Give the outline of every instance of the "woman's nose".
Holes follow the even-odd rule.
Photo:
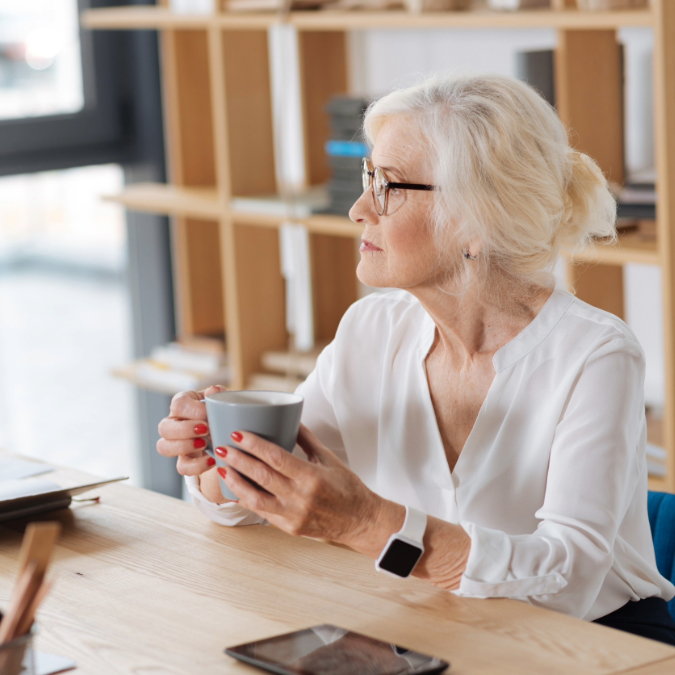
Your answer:
[[[366,189],[350,209],[349,214],[349,219],[356,223],[367,224],[371,225],[377,223],[378,217],[372,202],[372,194],[370,189]]]

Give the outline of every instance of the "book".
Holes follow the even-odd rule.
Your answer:
[[[284,218],[304,218],[310,216],[314,211],[325,208],[329,203],[329,197],[323,185],[294,194],[290,194],[284,197],[280,195],[263,195],[256,197],[236,197],[231,200],[230,207],[234,212],[250,213],[277,216]]]
[[[70,506],[73,497],[99,487],[112,483],[127,480],[128,477],[119,477],[85,484],[64,488],[53,482],[40,479],[9,480],[0,482],[0,522],[4,522]]]
[[[329,155],[357,157],[361,158],[369,155],[369,149],[367,145],[361,142],[356,141],[334,140],[328,140],[325,146],[326,153]]]
[[[261,357],[261,364],[265,369],[269,371],[302,377],[307,377],[315,368],[317,359],[324,346],[323,345],[306,352],[284,352],[276,351],[264,352]]]

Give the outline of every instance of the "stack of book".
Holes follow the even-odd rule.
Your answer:
[[[329,213],[347,215],[351,207],[363,192],[361,174],[361,159],[369,154],[369,149],[363,141],[361,130],[363,115],[368,105],[367,99],[343,96],[332,98],[326,109],[330,117],[331,138],[326,145],[326,151],[331,172],[331,179],[328,185],[330,200]]]
[[[227,354],[222,340],[207,338],[193,338],[155,347],[148,358],[138,360],[127,366],[118,368],[112,374],[135,382],[138,386],[170,395],[187,390],[201,390],[213,384],[227,384],[230,378],[230,372]]]

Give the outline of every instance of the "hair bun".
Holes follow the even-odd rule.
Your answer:
[[[598,164],[589,156],[574,149],[569,149],[567,159],[568,167],[564,198],[565,206],[558,234],[561,246],[573,249],[588,243],[593,239],[615,237],[616,203],[608,187],[608,183]]]

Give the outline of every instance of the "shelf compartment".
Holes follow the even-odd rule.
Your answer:
[[[619,235],[617,244],[609,244],[599,243],[589,249],[567,256],[575,263],[600,263],[610,265],[621,265],[629,263],[659,265],[661,261],[656,241],[644,238],[638,231]]]
[[[284,20],[302,31],[327,31],[376,28],[400,29],[405,28],[551,28],[585,30],[612,29],[623,27],[649,27],[653,25],[653,13],[649,10],[637,10],[584,12],[575,10],[553,11],[548,9],[510,12],[464,11],[431,12],[419,14],[396,11],[364,12],[360,11],[294,11]],[[82,25],[91,29],[205,29],[214,26],[230,30],[264,29],[281,21],[276,13],[223,13],[211,15],[197,15],[177,14],[164,7],[148,7],[125,6],[88,10],[81,14]]]
[[[214,220],[219,218],[223,215],[225,210],[219,199],[218,193],[215,188],[183,187],[157,183],[138,183],[127,187],[120,193],[116,195],[105,195],[105,200],[121,204],[130,210],[147,212],[165,215],[177,215]]]

